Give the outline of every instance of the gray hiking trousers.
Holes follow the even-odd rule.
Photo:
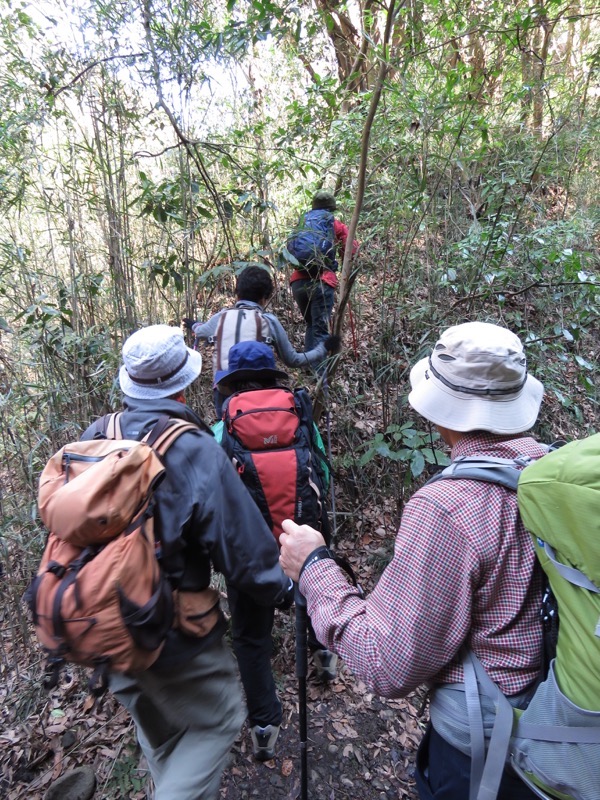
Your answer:
[[[152,669],[135,676],[112,673],[110,677],[110,689],[135,720],[139,742],[148,763],[155,787],[155,800],[214,800],[218,799],[221,776],[226,765],[231,747],[240,730],[246,715],[235,661],[230,649],[220,639],[188,662],[167,670]]]

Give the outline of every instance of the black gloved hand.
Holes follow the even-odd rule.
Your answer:
[[[183,327],[191,331],[192,327],[195,323],[194,319],[188,318],[182,318],[181,322]]]
[[[328,352],[332,354],[336,354],[340,352],[342,343],[341,337],[336,335],[330,335],[324,340],[324,344],[325,348]]]
[[[284,611],[289,609],[293,605],[295,597],[295,586],[292,580],[289,578],[289,584],[282,598],[275,606],[278,610]]]

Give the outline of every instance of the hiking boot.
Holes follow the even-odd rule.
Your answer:
[[[44,795],[44,800],[89,800],[95,794],[96,778],[93,769],[89,766],[83,766],[74,769],[64,774],[52,783]]]
[[[317,679],[325,683],[335,680],[337,676],[337,669],[338,656],[332,652],[326,649],[316,650],[313,654],[313,662],[316,669],[316,675]]]
[[[272,759],[275,753],[275,745],[279,734],[280,726],[270,724],[264,727],[256,725],[251,728],[251,735],[253,746],[253,750],[255,759],[262,762]]]

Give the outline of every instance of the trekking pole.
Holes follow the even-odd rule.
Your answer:
[[[307,800],[307,783],[308,779],[307,768],[307,695],[306,686],[308,667],[307,639],[308,621],[306,600],[299,590],[298,584],[295,584],[295,613],[296,635],[296,675],[298,679],[299,714],[300,754],[300,789],[299,800]]]
[[[323,377],[323,391],[325,400],[326,412],[327,453],[327,457],[330,465],[332,464],[331,427],[331,416],[329,398],[329,392],[327,371],[326,367]],[[329,473],[331,501],[333,529],[332,541],[337,541],[337,523],[335,493],[333,469],[329,469]]]

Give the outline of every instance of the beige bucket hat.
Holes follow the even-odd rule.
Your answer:
[[[429,356],[419,361],[412,369],[410,375],[411,391],[408,397],[409,404],[421,415],[435,424],[460,432],[480,430],[501,434],[519,433],[528,430],[536,421],[544,392],[543,385],[528,373],[525,354],[520,338],[507,329],[490,323],[470,322],[448,328],[441,336]]]
[[[152,325],[137,331],[126,340],[122,348],[123,364],[119,373],[120,386],[125,395],[137,399],[164,398],[182,391],[200,375],[202,364],[201,354],[187,347],[181,329],[165,325]]]

